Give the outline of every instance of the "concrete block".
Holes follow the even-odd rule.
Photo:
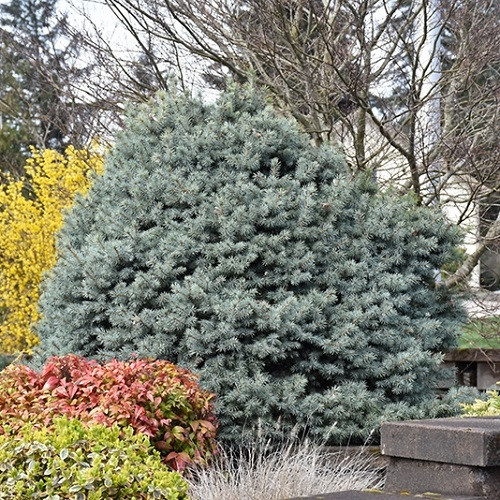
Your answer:
[[[384,423],[381,428],[381,448],[382,454],[387,456],[453,464],[483,467],[493,467],[500,466],[500,417],[484,417],[480,418],[448,418]]]
[[[451,495],[455,494],[474,496],[490,500],[500,500],[500,466],[494,467],[484,467],[450,464],[402,458],[391,457],[388,466],[385,487],[385,491],[399,493],[404,491],[414,495],[429,492],[444,495]]]
[[[494,363],[481,362],[477,364],[477,388],[480,390],[485,390],[495,386],[496,382],[500,381],[500,362]],[[499,388],[498,386],[495,388]]]

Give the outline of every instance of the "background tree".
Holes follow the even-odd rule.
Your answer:
[[[447,289],[434,287],[434,273],[452,256],[458,232],[445,223],[439,211],[416,206],[412,198],[380,193],[366,176],[351,178],[341,157],[328,145],[313,147],[306,133],[299,131],[296,124],[274,113],[252,89],[234,87],[211,107],[183,95],[160,96],[133,114],[107,160],[105,171],[92,187],[87,198],[69,213],[59,241],[60,258],[50,274],[40,300],[42,317],[37,327],[41,342],[39,358],[70,352],[96,358],[126,358],[136,355],[170,360],[200,373],[202,384],[217,395],[221,428],[226,438],[236,440],[259,424],[263,433],[274,435],[278,421],[286,433],[296,425],[317,438],[331,432],[331,440],[364,439],[382,418],[404,418],[436,415],[444,409],[435,398],[434,387],[442,352],[453,347],[462,312]]]
[[[1,170],[23,175],[23,169],[31,145],[43,149],[54,149],[61,152],[70,144],[77,147],[87,145],[94,134],[93,117],[89,107],[81,100],[76,89],[79,81],[85,76],[85,68],[78,58],[78,47],[75,39],[71,40],[66,36],[67,18],[57,10],[57,0],[11,0],[0,5],[0,114],[1,118],[0,155]]]

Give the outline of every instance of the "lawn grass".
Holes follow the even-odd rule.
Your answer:
[[[459,349],[474,348],[487,349],[500,349],[500,316],[494,316],[496,317],[491,317],[472,320],[464,327],[458,343],[459,345]]]

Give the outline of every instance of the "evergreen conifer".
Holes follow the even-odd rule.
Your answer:
[[[42,319],[37,328],[41,343],[40,357],[73,353],[99,359],[141,357],[164,358],[201,374],[201,384],[217,394],[222,436],[233,441],[240,438],[242,430],[258,426],[265,435],[296,426],[318,436],[332,429],[331,442],[353,437],[364,438],[382,418],[406,418],[436,415],[440,407],[432,393],[441,351],[452,348],[461,311],[447,290],[435,287],[435,272],[448,260],[458,240],[457,232],[445,223],[439,212],[415,206],[413,200],[379,192],[368,178],[349,179],[342,157],[327,146],[316,149],[294,123],[274,113],[250,87],[230,89],[212,106],[184,95],[160,95],[134,112],[107,160],[104,175],[97,179],[86,198],[81,198],[67,218],[59,242],[61,258],[46,281],[41,301]]]

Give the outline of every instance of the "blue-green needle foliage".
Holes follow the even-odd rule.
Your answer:
[[[329,147],[315,148],[294,123],[271,110],[251,88],[232,88],[210,107],[184,95],[160,95],[133,113],[109,156],[103,176],[69,214],[59,242],[61,258],[46,282],[41,300],[43,319],[38,326],[43,356],[71,353],[97,358],[147,356],[170,360],[200,373],[203,385],[217,394],[222,436],[239,440],[243,429],[259,428],[267,436],[277,426],[286,431],[294,426],[319,436],[337,422],[330,439],[362,438],[383,418],[406,418],[437,414],[440,408],[432,393],[440,351],[453,347],[460,311],[444,289],[436,289],[434,275],[452,253],[458,237],[437,212],[416,207],[412,200],[379,193],[369,179],[350,179],[342,157]]]

